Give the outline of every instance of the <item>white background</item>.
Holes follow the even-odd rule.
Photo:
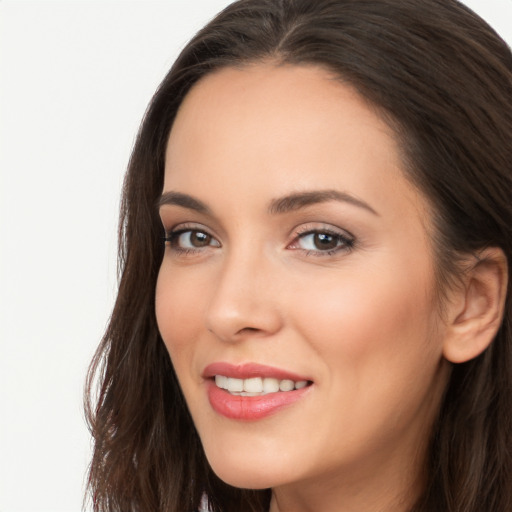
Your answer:
[[[90,444],[82,410],[82,394],[86,369],[106,325],[116,292],[116,236],[119,192],[136,130],[150,97],[184,44],[204,23],[229,2],[225,0],[112,1],[44,0],[0,0],[0,512],[80,511]],[[491,23],[511,45],[512,41],[512,0],[466,0],[467,4]]]

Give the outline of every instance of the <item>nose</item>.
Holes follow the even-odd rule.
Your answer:
[[[207,308],[205,321],[207,329],[224,342],[236,342],[249,337],[268,337],[278,332],[282,326],[282,316],[278,301],[276,269],[272,269],[272,263],[265,259],[263,255],[243,255],[237,256],[233,254],[225,260],[218,274],[217,285]]]

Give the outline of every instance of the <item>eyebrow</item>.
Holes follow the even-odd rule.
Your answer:
[[[270,214],[281,214],[304,208],[311,205],[332,201],[344,202],[364,209],[375,215],[380,215],[371,206],[362,200],[355,197],[345,192],[341,192],[336,190],[319,190],[317,191],[310,191],[294,193],[283,197],[272,200],[269,209]]]
[[[375,215],[379,215],[369,204],[345,192],[341,192],[336,190],[318,190],[316,191],[310,191],[294,193],[278,198],[271,200],[268,210],[270,214],[282,214],[304,208],[316,204],[332,201],[344,202],[364,209]],[[212,215],[211,209],[203,202],[187,194],[173,191],[169,191],[163,193],[157,202],[157,208],[167,205],[174,205],[193,210],[203,214]]]
[[[195,198],[189,195],[173,191],[169,191],[163,193],[157,202],[157,209],[165,205],[175,205],[183,207],[189,209],[194,210],[200,213],[207,214],[211,214],[211,210],[206,204]]]

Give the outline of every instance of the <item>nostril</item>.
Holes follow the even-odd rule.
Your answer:
[[[255,333],[260,332],[260,329],[251,327],[247,327],[240,329],[237,334],[242,334]]]

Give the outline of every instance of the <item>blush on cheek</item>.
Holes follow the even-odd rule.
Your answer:
[[[309,293],[295,291],[294,300],[297,310],[295,317],[301,319],[301,329],[308,332],[312,344],[331,345],[331,350],[349,362],[354,363],[369,352],[382,351],[393,358],[393,348],[398,349],[400,345],[409,345],[413,338],[417,338],[419,333],[427,329],[431,319],[426,313],[430,311],[428,293],[416,293],[418,289],[425,289],[426,283],[414,283],[403,274],[395,274],[384,280],[381,273],[378,279],[368,279],[368,274],[363,280],[364,273],[353,272],[350,276],[340,276],[339,283],[333,280],[319,287],[317,296],[311,295],[311,286]]]
[[[192,335],[192,330],[197,324],[197,305],[197,298],[194,303],[193,297],[187,297],[187,295],[197,296],[196,292],[187,291],[184,289],[183,293],[177,292],[180,288],[177,282],[173,282],[160,276],[157,282],[155,301],[155,311],[157,323],[160,333],[169,351],[173,347],[179,346],[181,344],[186,344]]]

